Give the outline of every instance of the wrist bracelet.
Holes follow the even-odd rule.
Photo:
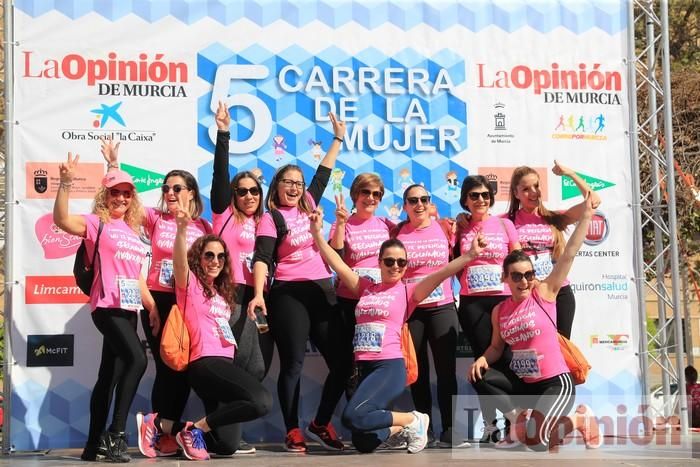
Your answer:
[[[108,163],[107,165],[108,169],[111,168],[119,169],[119,165],[117,164]]]
[[[336,136],[334,136],[333,139],[339,141],[341,143],[345,142],[344,141],[343,139]]]
[[[69,190],[72,186],[72,182],[68,183],[62,182],[59,183],[59,188],[63,188],[67,190]]]

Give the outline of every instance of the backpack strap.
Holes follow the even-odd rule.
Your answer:
[[[218,235],[220,238],[224,230],[233,216],[233,212],[232,212],[223,225],[218,234]],[[274,219],[274,216],[273,217]]]
[[[283,216],[279,210],[275,209],[272,209],[269,211],[273,219],[276,229],[277,238],[275,242],[274,253],[276,255],[280,244],[289,231],[287,227],[286,222]]]
[[[100,237],[104,227],[104,224],[101,219],[99,222],[98,230],[95,242],[95,248],[93,253],[93,257],[91,263],[92,268],[94,269],[96,260],[99,258],[100,262],[99,263],[99,268],[97,272],[99,275],[101,287],[101,296],[104,297],[104,285],[102,280],[101,269],[101,257],[99,254],[99,243]]]
[[[558,334],[558,329],[556,325],[556,324],[551,317],[547,312],[541,303],[539,299],[539,294],[535,294],[533,289],[533,293],[532,295],[537,304],[548,318],[553,325]]]

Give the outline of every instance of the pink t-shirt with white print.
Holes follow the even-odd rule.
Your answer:
[[[172,261],[174,242],[177,231],[177,224],[173,215],[153,208],[146,208],[146,223],[145,230],[151,238],[152,259],[147,279],[147,286],[151,291],[174,292],[173,267]],[[212,232],[211,225],[205,220],[200,218],[191,222],[187,228],[187,243],[188,249],[197,238]]]
[[[513,355],[510,366],[513,371],[526,382],[538,382],[570,371],[561,352],[558,340],[558,333],[555,325],[556,321],[556,302],[548,301],[541,297],[536,288],[526,299],[518,304],[510,297],[499,304],[499,329],[501,337],[511,348]]]
[[[474,260],[469,263],[460,275],[460,295],[476,296],[511,295],[509,287],[501,281],[503,261],[510,251],[510,245],[518,242],[518,234],[513,224],[510,220],[490,215],[485,221],[471,221],[467,229],[460,233],[459,241],[461,254],[468,252],[475,236],[481,231],[488,245]]]
[[[176,298],[178,306],[183,312],[184,319],[190,338],[190,361],[194,361],[203,357],[222,357],[233,358],[237,344],[228,322],[230,317],[230,308],[220,295],[216,294],[211,298],[205,297],[202,285],[193,272],[189,271],[189,282],[186,288],[176,287]]]
[[[284,217],[288,232],[280,243],[277,253],[278,260],[274,278],[283,281],[300,281],[326,279],[331,277],[331,271],[321,257],[310,232],[310,223],[308,215],[295,207],[282,206],[277,209]],[[256,235],[277,238],[277,233],[272,215],[268,211],[261,218]],[[311,196],[306,192],[307,200],[314,210],[316,205]]]
[[[137,311],[142,308],[139,281],[142,264],[146,257],[147,247],[141,240],[134,230],[122,220],[112,220],[105,224],[99,239],[99,261],[96,257],[95,276],[90,296],[90,305],[93,311],[97,308],[120,308],[128,310]],[[86,223],[86,248],[89,260],[93,258],[100,219],[97,215],[89,214],[84,216]]]
[[[394,224],[384,218],[373,216],[367,219],[363,219],[356,215],[351,215],[345,225],[344,262],[362,277],[370,277],[376,282],[381,281],[378,260],[379,249],[382,243],[390,238],[390,230]],[[340,280],[336,289],[337,296],[352,299],[357,299]],[[329,239],[334,237],[336,229],[335,222],[331,227]]]
[[[410,283],[418,281],[448,264],[451,246],[444,231],[437,221],[432,221],[427,227],[415,228],[409,223],[404,224],[396,238],[402,242],[406,249],[408,263],[404,281]],[[454,302],[453,290],[450,278],[446,278],[418,307],[422,308],[431,308]]]
[[[381,283],[376,284],[367,278],[361,278],[359,285],[359,301],[355,309],[356,324],[353,342],[356,360],[381,360],[403,358],[403,354],[401,350],[401,330],[404,323],[415,309],[417,304],[412,298],[417,283],[405,284],[400,281],[392,285]]]
[[[214,232],[222,238],[226,244],[229,250],[234,281],[236,284],[254,286],[254,281],[252,271],[252,259],[254,251],[256,231],[256,223],[254,217],[246,217],[241,224],[232,212],[231,206],[229,207],[222,214],[213,213],[213,220]]]

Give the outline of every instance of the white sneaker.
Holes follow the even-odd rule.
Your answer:
[[[421,451],[425,448],[428,441],[428,429],[430,418],[428,414],[421,413],[417,411],[413,411],[414,421],[403,428],[406,433],[409,453],[417,453]]]

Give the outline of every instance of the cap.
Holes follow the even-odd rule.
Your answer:
[[[136,188],[132,178],[129,174],[121,170],[115,170],[107,172],[102,181],[102,185],[105,187],[110,188],[122,183],[126,183],[130,185],[135,189]]]

